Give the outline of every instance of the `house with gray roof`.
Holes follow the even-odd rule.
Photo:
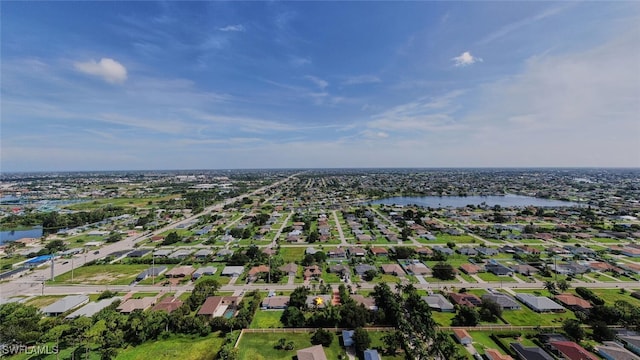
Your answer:
[[[240,276],[244,271],[244,267],[242,266],[226,266],[223,270],[221,274],[221,275],[226,276]]]
[[[436,251],[447,255],[454,255],[455,251],[447,247],[438,246],[434,246],[432,251]]]
[[[422,298],[428,305],[432,309],[442,312],[454,312],[454,306],[447,298],[440,294],[432,294],[434,295],[423,296]]]
[[[217,272],[217,268],[212,266],[204,266],[206,267],[201,267],[196,270],[192,275],[192,279],[197,279],[203,276],[213,275]]]
[[[178,249],[170,255],[169,254],[169,258],[176,259],[184,259],[188,257],[192,254],[193,251],[189,249]]]
[[[200,259],[206,258],[212,255],[213,253],[213,251],[208,249],[202,249],[198,251],[194,254],[194,256],[195,258]]]
[[[50,316],[57,316],[76,308],[89,302],[89,297],[85,295],[69,295],[59,300],[54,303],[43,308],[41,310],[45,315]]]
[[[111,298],[103,299],[95,302],[91,302],[78,309],[70,314],[66,316],[66,319],[74,319],[81,316],[91,317],[97,313],[101,310],[107,307],[116,301],[121,300],[121,297],[113,297]]]
[[[157,277],[163,273],[167,270],[167,267],[162,265],[155,265],[157,266],[153,266],[142,272],[136,277],[136,281],[141,281],[149,277]]]
[[[530,347],[526,347],[519,343],[511,343],[510,345],[513,350],[517,355],[519,359],[524,360],[553,360],[555,359],[541,348],[536,346]]]
[[[520,310],[521,308],[520,304],[512,297],[506,294],[493,292],[494,293],[484,294],[482,297],[483,302],[487,300],[487,299],[492,301],[496,303],[504,310]]]
[[[565,308],[548,298],[543,296],[537,296],[529,294],[523,293],[518,293],[516,298],[523,303],[528,307],[533,310],[537,312],[562,312],[566,311]]]
[[[597,353],[604,358],[608,360],[640,360],[640,356],[634,354],[628,350],[618,343],[613,341],[604,341],[602,344],[596,347]]]
[[[380,360],[381,358],[377,350],[373,349],[366,349],[363,354],[364,360]]]
[[[155,251],[154,250],[153,255],[155,257],[167,257],[175,250],[171,249],[160,249]]]
[[[356,273],[357,274],[361,276],[365,274],[367,271],[372,270],[377,272],[377,268],[374,266],[367,264],[357,264],[354,269]]]
[[[491,263],[485,264],[485,270],[494,274],[498,276],[511,276],[513,273],[512,269],[506,266],[496,262],[495,263]]]

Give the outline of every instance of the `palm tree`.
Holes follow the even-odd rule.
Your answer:
[[[553,281],[548,280],[544,282],[544,288],[550,292],[550,293],[554,294],[557,292],[556,285]]]
[[[570,285],[568,281],[564,280],[561,280],[557,282],[557,286],[559,290],[563,292],[569,289]]]

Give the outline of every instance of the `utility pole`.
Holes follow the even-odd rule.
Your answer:
[[[75,256],[74,254],[71,258],[72,269],[71,270],[71,280],[73,283],[74,277],[74,260]]]
[[[51,267],[50,280],[53,281],[54,281],[54,265],[55,253],[51,255]]]
[[[155,254],[152,254],[152,285],[155,285]]]

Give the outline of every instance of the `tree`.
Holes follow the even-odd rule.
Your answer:
[[[412,248],[406,247],[401,247],[399,246],[394,248],[395,258],[398,259],[408,259],[412,258],[415,252],[416,251]]]
[[[180,241],[181,239],[175,231],[168,233],[167,235],[164,239],[162,243],[162,245],[171,245],[176,243]]]
[[[395,356],[397,352],[398,348],[402,346],[403,339],[402,334],[398,331],[394,330],[386,333],[382,338],[385,347],[385,351],[388,355]]]
[[[556,284],[552,281],[547,280],[547,281],[544,282],[544,288],[553,294],[556,294],[557,292]]]
[[[451,326],[475,326],[479,323],[480,319],[479,313],[473,308],[466,306],[461,306],[451,322]]]
[[[433,268],[433,276],[439,279],[444,280],[451,280],[455,278],[455,270],[452,265],[449,264],[444,262],[438,262]]]
[[[318,251],[313,255],[317,263],[324,263],[327,259],[327,254],[321,251]]]
[[[195,311],[197,307],[203,304],[207,297],[214,296],[220,286],[217,280],[213,279],[204,279],[196,284],[190,296],[187,300],[187,303],[192,311]]]
[[[305,327],[306,321],[304,314],[301,310],[294,306],[288,306],[283,312],[280,319],[282,323],[285,327]]]
[[[333,334],[330,332],[322,328],[318,328],[313,334],[311,338],[311,343],[315,345],[321,344],[324,347],[329,347],[331,344],[333,340]]]
[[[369,269],[371,270],[367,270],[363,275],[363,279],[366,281],[370,281],[373,280],[376,276],[377,275],[377,271],[373,269]]]
[[[564,280],[560,280],[557,282],[557,286],[559,290],[563,292],[567,291],[570,287],[570,283],[568,281]]]
[[[45,249],[51,254],[66,250],[67,246],[65,244],[63,240],[58,239],[50,241],[46,244]]]
[[[578,342],[585,338],[585,332],[581,325],[582,325],[580,321],[573,319],[566,319],[563,324],[563,329],[566,334],[575,341]]]
[[[120,232],[115,231],[111,231],[109,235],[106,240],[107,243],[114,243],[122,240],[123,236]]]
[[[295,307],[302,310],[306,308],[306,300],[309,293],[309,289],[303,286],[298,287],[291,293],[290,298],[288,303],[289,307]]]
[[[31,344],[38,339],[42,335],[39,323],[42,316],[38,308],[15,302],[5,304],[0,305],[0,339],[0,344],[8,344],[15,343],[23,345]]]
[[[358,354],[362,354],[365,350],[369,348],[371,344],[371,340],[369,335],[367,331],[360,327],[354,330],[353,338],[354,344],[355,349]]]
[[[599,321],[592,324],[593,339],[599,342],[613,340],[615,335],[611,328],[610,329],[605,322]]]
[[[481,320],[489,322],[496,322],[502,315],[502,308],[499,304],[494,301],[490,299],[485,298],[482,302],[479,313]]]

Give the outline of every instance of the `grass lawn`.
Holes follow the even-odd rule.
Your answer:
[[[49,305],[64,297],[64,295],[46,295],[44,296],[38,296],[27,301],[25,305],[30,305],[34,306],[38,308],[41,308]]]
[[[455,313],[453,312],[444,312],[432,311],[431,313],[433,318],[439,326],[451,326],[451,320],[455,317]]]
[[[469,335],[473,338],[473,343],[474,347],[479,353],[484,354],[486,349],[495,349],[499,351],[504,354],[504,352],[494,340],[490,336],[492,332],[480,331],[469,331]],[[530,339],[526,338],[524,333],[518,338],[507,338],[507,342],[519,342],[526,346],[536,346]]]
[[[398,354],[394,356],[387,355],[383,355],[384,351],[384,343],[381,339],[389,332],[383,331],[371,331],[368,332],[371,342],[370,348],[378,350],[378,352],[382,357],[383,360],[403,360],[406,358],[402,354]],[[402,349],[397,349],[400,350]]]
[[[516,280],[511,277],[505,276],[498,276],[492,273],[486,272],[482,272],[484,273],[478,273],[477,276],[483,280],[490,282],[515,282]]]
[[[283,311],[281,310],[258,310],[255,314],[252,323],[250,324],[250,328],[279,328],[284,327],[280,321]]]
[[[561,327],[564,320],[569,319],[575,319],[575,315],[570,310],[563,313],[537,313],[531,310],[522,304],[522,310],[507,310],[503,311],[503,317],[510,325],[530,325],[553,326]]]
[[[305,253],[306,247],[288,247],[282,246],[279,251],[279,255],[281,255],[283,259],[285,264],[297,261],[303,260]]]
[[[474,278],[469,275],[466,274],[462,272],[460,272],[457,274],[468,282],[471,283],[477,283],[477,282]]]
[[[305,348],[312,346],[310,339],[310,333],[303,333],[283,332],[272,333],[266,332],[264,333],[245,333],[242,337],[238,346],[240,360],[291,360],[296,355],[296,351]],[[324,349],[327,359],[338,359],[339,354],[345,354],[339,343],[338,337],[334,334],[334,339],[330,347]],[[294,342],[294,350],[289,351],[283,350],[279,350],[274,347],[281,338]]]
[[[165,340],[159,340],[145,343],[139,346],[121,350],[116,358],[118,360],[154,359],[158,360],[163,359],[207,360],[213,360],[221,347],[224,340],[224,334],[217,332],[204,337],[177,335]]]
[[[603,299],[609,305],[614,305],[615,301],[623,300],[635,305],[636,306],[640,306],[640,300],[635,298],[629,295],[634,291],[638,290],[629,290],[625,293],[620,293],[620,289],[589,289],[594,293]]]
[[[52,284],[59,284],[66,283],[96,285],[127,285],[131,283],[139,273],[149,268],[151,265],[139,264],[124,265],[120,264],[99,265],[84,266],[74,269],[74,276],[72,281],[70,271],[56,277]]]

